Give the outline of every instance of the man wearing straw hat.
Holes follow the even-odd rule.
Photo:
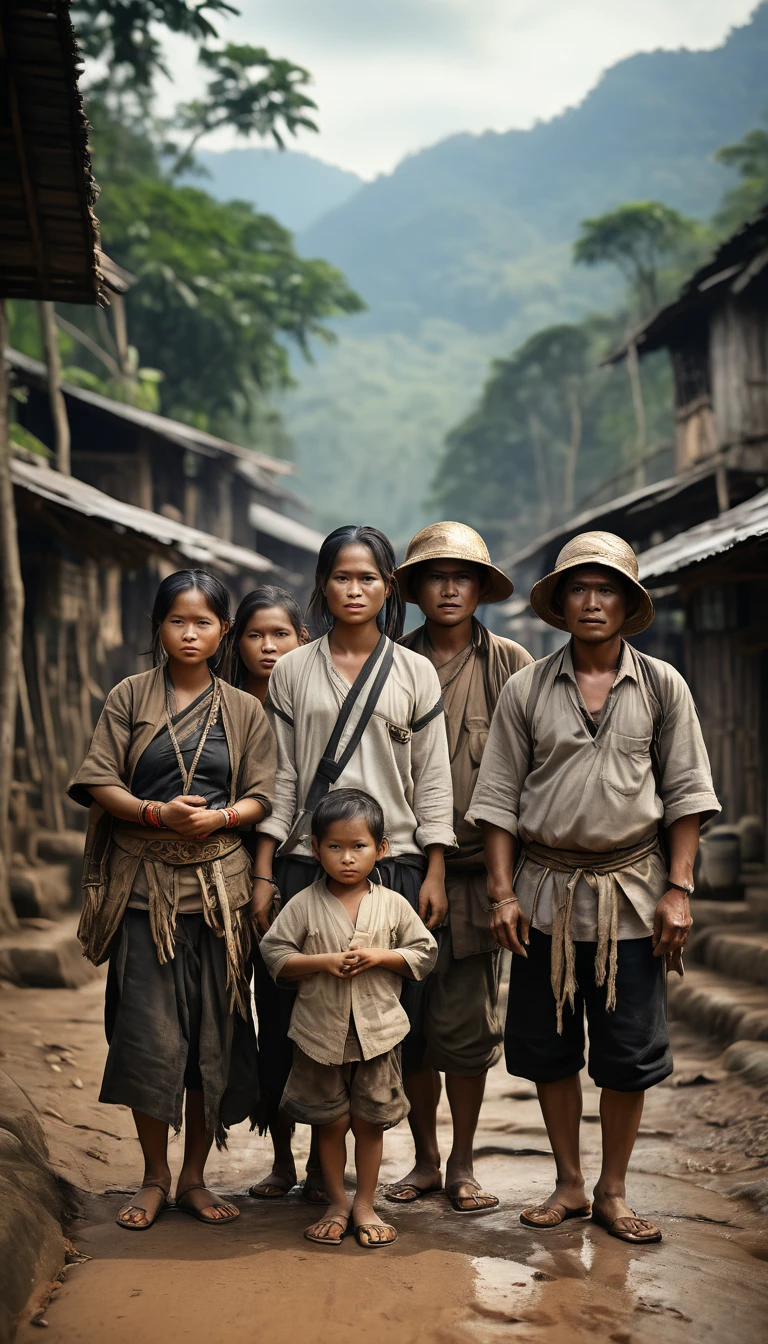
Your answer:
[[[575,537],[561,551],[554,571],[535,584],[529,601],[539,618],[572,636],[565,647],[512,677],[501,693],[468,816],[483,827],[493,934],[513,955],[505,1045],[508,1072],[535,1081],[556,1164],[556,1188],[547,1200],[522,1212],[520,1221],[541,1231],[589,1215],[612,1235],[635,1244],[661,1240],[661,1231],[648,1219],[636,1216],[624,1200],[626,1171],[641,1118],[645,1090],[672,1073],[666,1014],[665,971],[672,967],[682,974],[682,952],[691,924],[689,904],[700,824],[719,811],[696,711],[685,681],[671,666],[631,648],[624,637],[644,631],[655,617],[651,599],[639,582],[636,558],[629,544],[609,533],[592,532]],[[603,1160],[591,1205],[586,1196],[579,1153],[585,1010],[589,1034],[589,1073],[601,1092]]]
[[[472,528],[459,523],[442,521],[416,534],[396,575],[403,598],[420,606],[426,622],[401,642],[432,661],[441,683],[451,762],[457,851],[445,861],[450,927],[441,931],[437,966],[424,987],[423,1032],[414,1032],[404,1047],[403,1062],[416,1154],[414,1169],[386,1192],[396,1202],[409,1202],[442,1187],[435,1119],[440,1092],[440,1072],[444,1072],[453,1125],[453,1145],[447,1162],[445,1192],[455,1212],[466,1214],[483,1213],[499,1205],[498,1197],[483,1192],[473,1174],[473,1143],[488,1070],[501,1057],[502,1032],[497,1013],[500,948],[489,931],[487,886],[480,830],[465,821],[492,716],[502,688],[512,674],[533,660],[517,643],[495,636],[475,619],[477,605],[506,600],[514,590],[508,576],[491,564],[486,544]]]

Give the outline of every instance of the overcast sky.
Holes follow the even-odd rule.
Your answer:
[[[709,48],[720,44],[730,28],[746,22],[757,0],[240,0],[241,18],[219,22],[221,37],[266,46],[273,56],[286,56],[311,70],[321,133],[302,137],[297,147],[369,178],[392,169],[404,155],[456,132],[527,127],[581,100],[606,68],[627,55],[657,48]],[[175,87],[163,90],[163,100],[193,97],[199,78],[190,44],[173,38],[168,51]],[[207,142],[212,149],[237,142],[226,138]]]

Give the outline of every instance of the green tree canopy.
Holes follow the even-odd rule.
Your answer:
[[[768,203],[768,129],[757,128],[746,134],[740,142],[722,147],[716,155],[718,161],[736,170],[742,180],[739,184],[725,195],[722,205],[715,218],[716,227],[725,234],[731,233]]]
[[[600,216],[584,220],[573,250],[575,264],[590,266],[613,264],[620,270],[637,298],[643,312],[656,308],[660,300],[658,277],[662,264],[680,256],[684,248],[695,240],[701,231],[698,223],[659,201],[641,201],[627,204]]]

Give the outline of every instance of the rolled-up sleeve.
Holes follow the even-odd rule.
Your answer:
[[[520,796],[529,769],[530,755],[530,740],[521,696],[524,691],[522,681],[529,669],[525,669],[508,681],[502,689],[493,717],[477,780],[466,819],[476,825],[484,821],[500,827],[517,838]]]
[[[297,806],[297,778],[291,688],[281,659],[276,665],[271,675],[266,706],[266,714],[275,739],[277,764],[272,801],[272,813],[258,824],[258,832],[272,837],[281,843],[286,839],[291,829]]]
[[[424,658],[420,676],[420,685],[412,724],[411,765],[413,781],[413,796],[412,809],[417,821],[415,840],[422,850],[433,844],[443,845],[448,852],[457,848],[453,827],[453,790],[448,746],[440,683],[435,669]]]
[[[396,935],[397,945],[393,948],[407,963],[414,979],[418,981],[424,979],[433,968],[437,958],[437,942],[420,918],[403,897],[399,897],[398,908],[399,916]]]
[[[681,675],[668,664],[658,663],[663,680],[661,689],[664,701],[664,715],[659,746],[661,773],[659,791],[664,807],[664,823],[667,827],[683,816],[700,814],[701,825],[722,810],[714,790],[709,759],[694,702],[689,688]]]
[[[128,789],[126,782],[126,767],[132,732],[132,686],[129,678],[115,686],[109,694],[96,726],[89,749],[84,761],[67,790],[69,797],[81,805],[88,807],[94,802],[90,791],[91,787],[116,786]]]
[[[294,898],[277,916],[270,928],[260,941],[259,950],[269,973],[275,981],[278,977],[289,958],[300,953],[305,943],[307,932],[307,921],[303,903]]]

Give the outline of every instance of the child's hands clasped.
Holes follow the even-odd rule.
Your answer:
[[[383,949],[371,948],[350,948],[343,953],[324,954],[324,970],[340,979],[350,979],[364,971],[380,964],[382,956]]]

